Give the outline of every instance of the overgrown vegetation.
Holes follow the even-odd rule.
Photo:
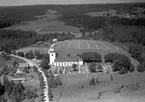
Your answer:
[[[108,54],[104,56],[104,58],[105,62],[109,62],[113,63],[113,71],[116,71],[114,72],[119,71],[120,74],[125,74],[129,72],[127,71],[133,72],[134,71],[134,67],[131,63],[130,57],[129,59],[127,56],[126,56],[122,54],[116,53],[108,53]]]
[[[0,93],[1,91],[0,96],[0,102],[8,102],[6,101],[13,102],[21,102],[27,98],[30,99],[34,98],[38,96],[34,91],[30,90],[28,92],[27,88],[26,90],[22,83],[14,83],[13,81],[9,81],[7,76],[5,75],[1,78],[3,78],[3,81],[0,81],[3,83],[0,83]]]

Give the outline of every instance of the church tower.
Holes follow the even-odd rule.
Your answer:
[[[49,52],[48,50],[50,60],[50,64],[51,66],[54,62],[56,58],[56,54],[54,50],[54,48],[50,48]]]

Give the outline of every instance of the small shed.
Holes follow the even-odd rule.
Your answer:
[[[58,40],[56,38],[51,41],[56,42],[58,41]]]

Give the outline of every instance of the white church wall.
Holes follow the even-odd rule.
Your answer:
[[[65,67],[69,66],[70,68],[73,64],[82,65],[83,65],[83,61],[79,61],[81,62],[53,62],[52,65],[59,67],[64,66]]]
[[[78,63],[79,65],[83,65],[83,61],[79,61]]]

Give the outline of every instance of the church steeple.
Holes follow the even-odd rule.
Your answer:
[[[49,52],[48,50],[50,60],[50,64],[51,66],[54,62],[56,58],[56,54],[54,50],[54,48],[50,48]]]

